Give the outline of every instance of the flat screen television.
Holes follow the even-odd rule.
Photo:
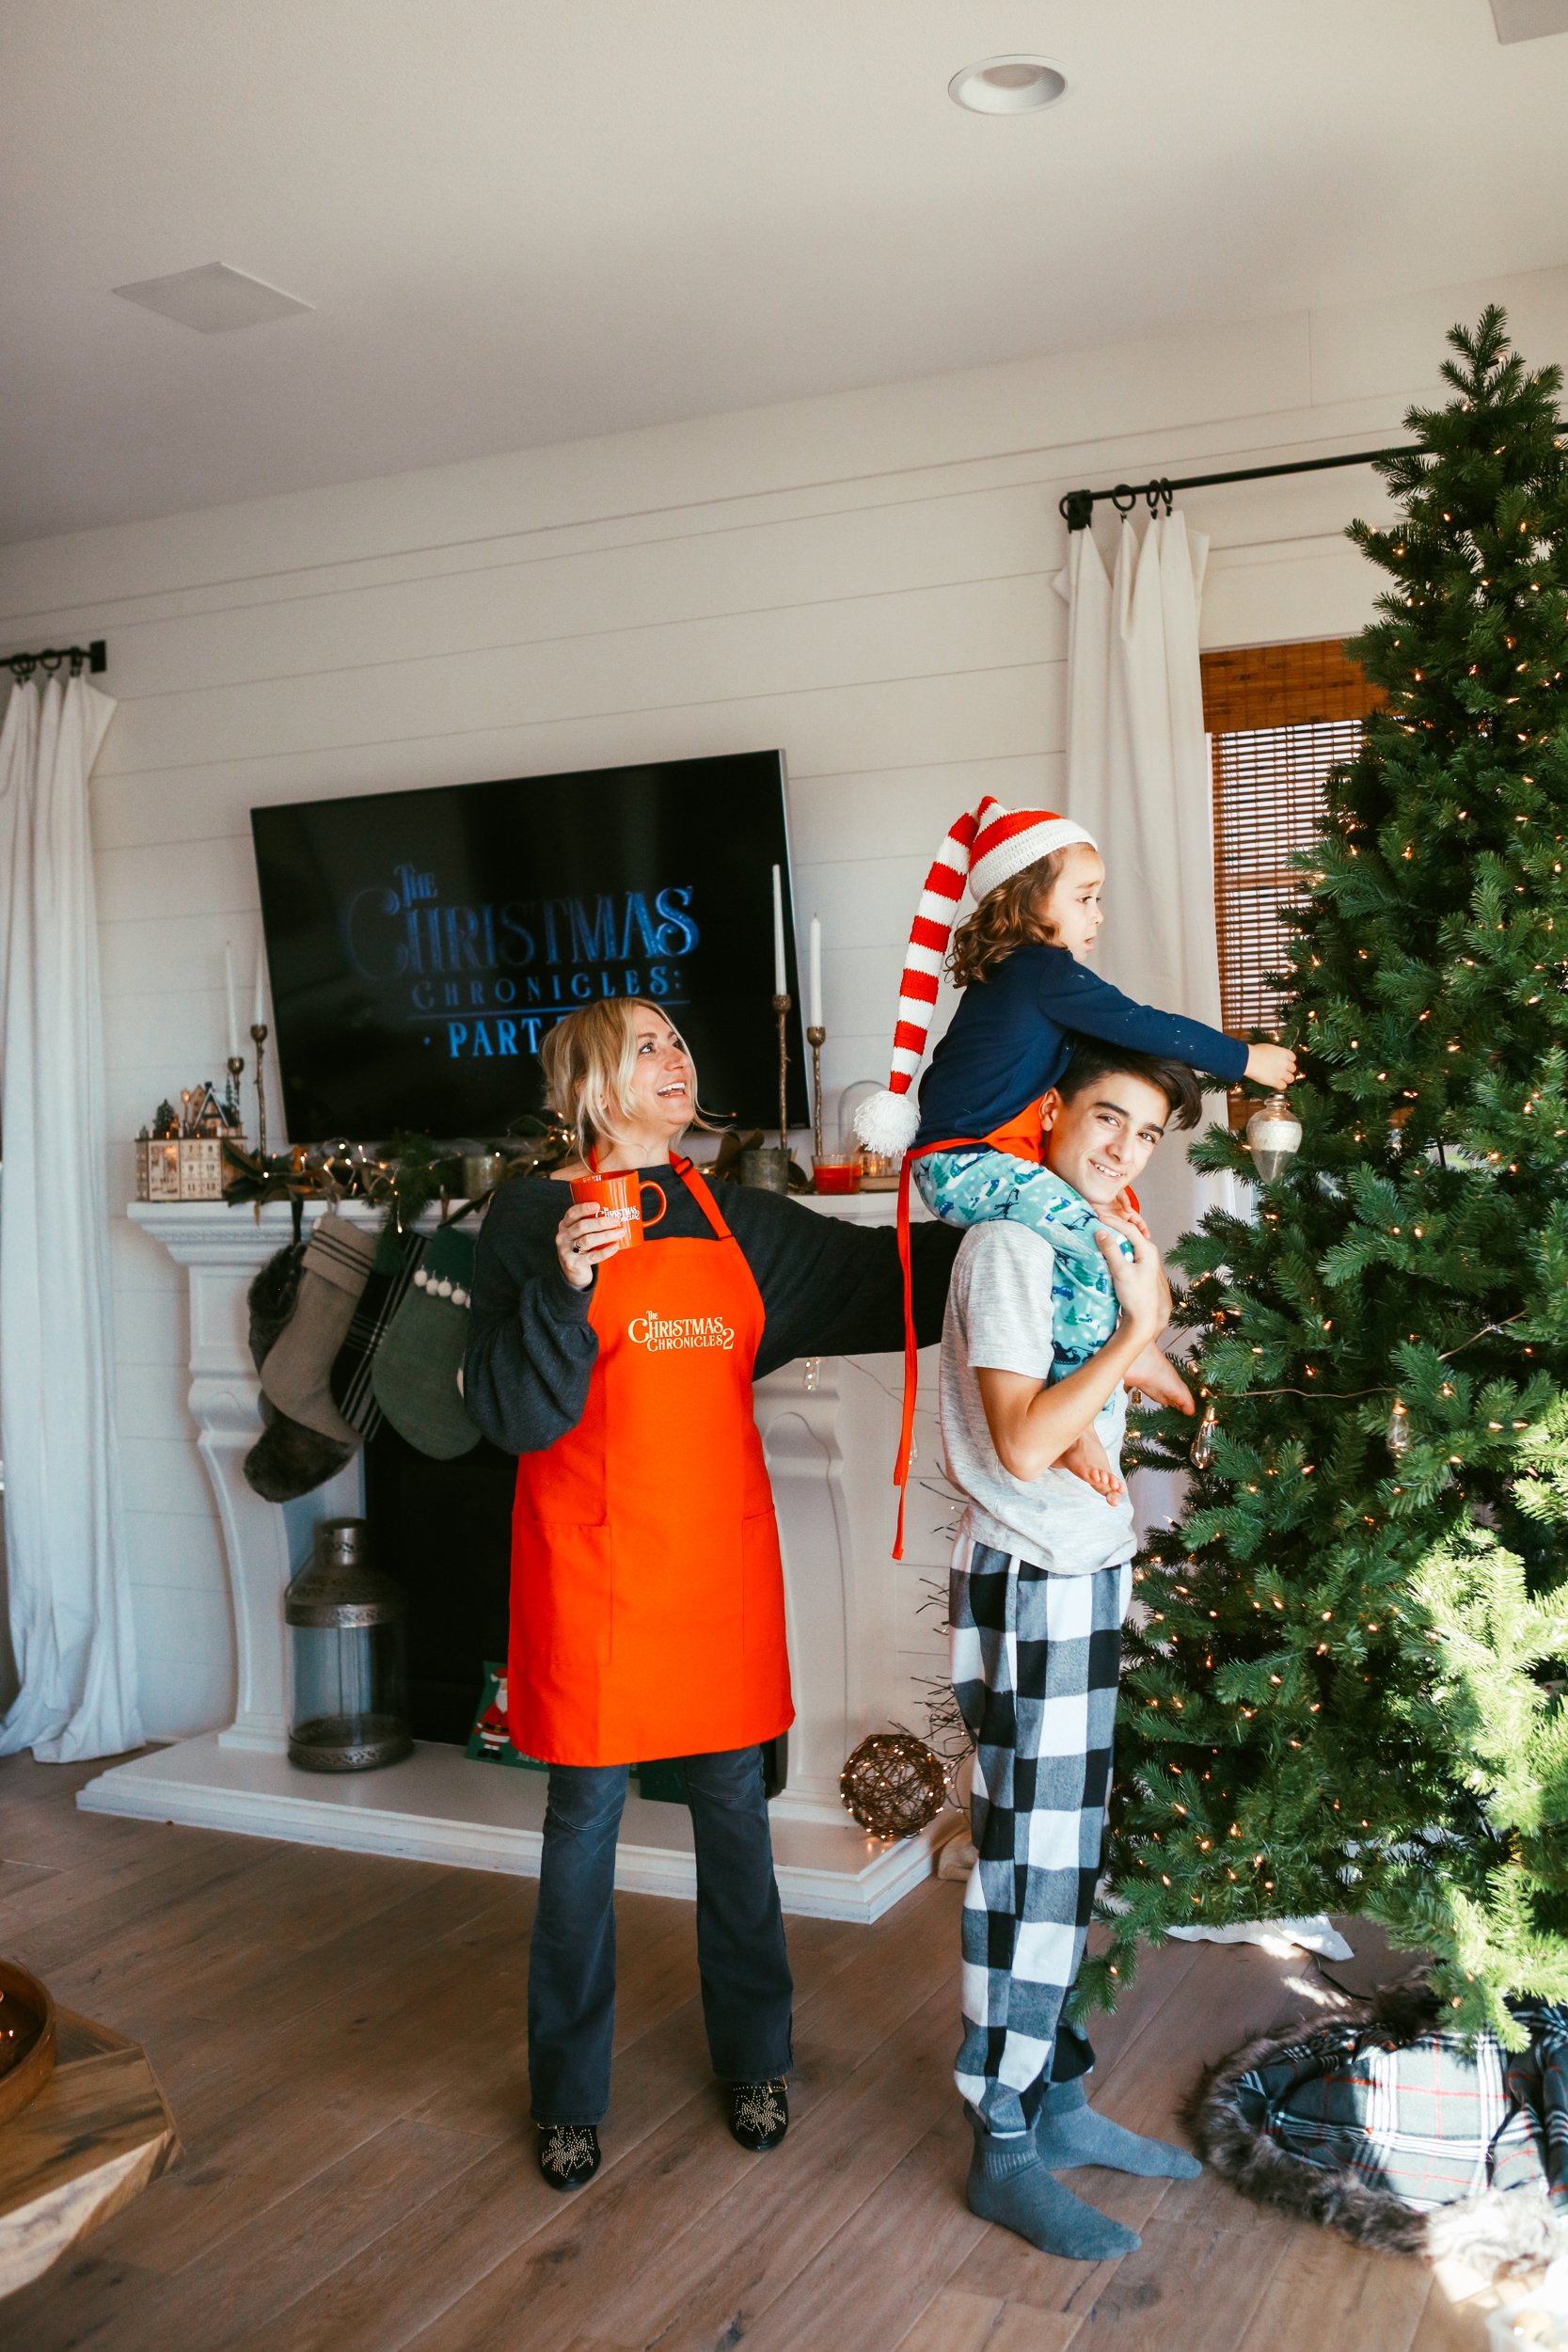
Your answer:
[[[663,1007],[692,1046],[704,1106],[750,1127],[776,1127],[778,1113],[771,869],[780,866],[784,896],[790,1124],[808,1121],[786,834],[783,755],[775,750],[254,808],[251,813],[283,1100],[292,1140],[381,1140],[400,1129],[445,1138],[498,1136],[543,1102],[537,1047],[546,1031],[574,1006],[604,997],[644,994]]]

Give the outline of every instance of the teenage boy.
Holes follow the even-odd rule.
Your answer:
[[[951,1283],[941,1355],[941,1423],[948,1474],[968,1499],[950,1582],[952,1682],[975,1748],[971,1820],[977,1856],[962,1911],[962,2043],[955,2074],[975,2137],[967,2191],[971,2210],[1053,2253],[1094,2261],[1133,2250],[1137,2235],[1072,2194],[1054,2175],[1088,2164],[1150,2176],[1194,2177],[1201,2168],[1184,2151],[1125,2130],[1089,2108],[1083,2079],[1094,2058],[1086,2038],[1062,2017],[1082,1962],[1102,1850],[1120,1651],[1137,1538],[1118,1464],[1129,1368],[1167,1325],[1171,1299],[1158,1253],[1143,1226],[1111,1205],[1137,1177],[1170,1123],[1191,1127],[1201,1106],[1198,1084],[1187,1067],[1086,1041],[1042,1104],[1046,1165],[1094,1209],[1120,1316],[1109,1340],[1068,1375],[1052,1384],[1054,1250],[1045,1232],[1002,1219],[972,1228],[961,1245]],[[1092,1427],[1116,1474],[1101,1492],[1056,1464],[1071,1444]]]

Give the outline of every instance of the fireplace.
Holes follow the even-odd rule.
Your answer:
[[[544,1775],[468,1761],[460,1744],[481,1690],[483,1657],[502,1655],[510,1463],[484,1448],[448,1466],[398,1459],[383,1441],[299,1504],[280,1509],[259,1499],[243,1480],[242,1461],[259,1434],[258,1384],[246,1343],[245,1293],[256,1271],[290,1237],[289,1211],[270,1206],[259,1216],[214,1202],[134,1204],[129,1216],[187,1271],[190,1297],[190,1409],[223,1528],[235,1624],[237,1705],[230,1724],[102,1773],[78,1795],[84,1808],[503,1870],[537,1870]],[[788,1785],[771,1802],[775,1854],[785,1910],[870,1921],[929,1872],[933,1850],[959,1824],[948,1813],[919,1838],[889,1846],[863,1834],[844,1812],[837,1785],[845,1756],[865,1732],[909,1715],[911,1603],[888,1563],[900,1366],[891,1358],[791,1365],[756,1385],[755,1411],[778,1505],[798,1719],[788,1740]],[[290,1669],[281,1596],[321,1518],[365,1515],[369,1496],[383,1565],[404,1577],[417,1613],[410,1650],[420,1692],[414,1756],[377,1772],[339,1775],[308,1774],[287,1762]],[[618,1885],[687,1896],[694,1889],[689,1819],[682,1804],[630,1798],[618,1855]],[[895,1202],[885,1195],[813,1201],[815,1209],[865,1222],[892,1222]],[[349,1215],[373,1223],[374,1212],[350,1203]]]

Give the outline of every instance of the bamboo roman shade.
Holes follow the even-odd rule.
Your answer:
[[[1311,642],[1207,652],[1200,657],[1205,726],[1213,735],[1341,721],[1360,721],[1386,700],[1337,641]]]
[[[1212,739],[1215,885],[1223,1026],[1233,1033],[1272,1027],[1278,1001],[1265,976],[1283,965],[1289,938],[1279,908],[1301,889],[1300,876],[1290,864],[1293,852],[1309,849],[1320,832],[1325,779],[1330,768],[1355,755],[1361,721],[1385,699],[1335,641],[1211,652],[1201,657],[1205,723]]]

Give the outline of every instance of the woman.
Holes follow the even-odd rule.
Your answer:
[[[792,1990],[766,1809],[761,1749],[793,1721],[777,1526],[750,1392],[752,1379],[799,1355],[872,1352],[900,1343],[903,1304],[895,1234],[847,1228],[767,1192],[725,1186],[725,1208],[674,1145],[697,1117],[696,1072],[684,1042],[657,1005],[635,997],[576,1009],[548,1035],[542,1055],[550,1106],[576,1130],[582,1159],[555,1179],[508,1184],[488,1210],[476,1265],[464,1395],[484,1434],[520,1457],[513,1532],[509,1719],[517,1748],[550,1764],[529,1990],[530,2087],[543,2177],[562,2190],[588,2181],[601,2163],[597,2128],[608,2104],[614,2001],[613,1855],[630,1764],[680,1758],[694,1825],[700,1976],[711,2062],[731,2088],[730,2130],[747,2149],[775,2147],[787,2130]],[[594,1204],[573,1202],[565,1179],[631,1171],[665,1197],[642,1244],[621,1251]],[[915,1312],[923,1337],[937,1338],[958,1233],[933,1225],[915,1235]]]

